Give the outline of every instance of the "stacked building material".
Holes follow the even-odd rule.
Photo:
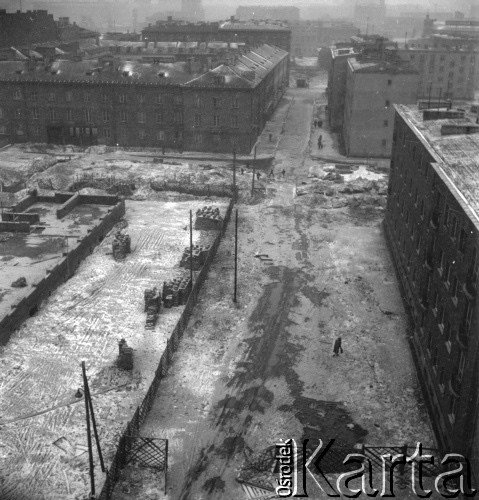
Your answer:
[[[163,283],[163,287],[162,294],[164,306],[167,308],[186,304],[188,298],[191,291],[191,282],[190,278],[185,276],[185,277],[176,278],[171,281]]]
[[[194,245],[192,254],[193,264],[193,270],[198,271],[202,267],[206,260],[210,247],[205,247],[197,245]],[[186,247],[183,253],[180,263],[180,267],[190,269],[190,248]]]
[[[133,349],[127,345],[126,339],[121,339],[119,342],[119,354],[117,364],[119,368],[126,370],[133,370]]]
[[[202,208],[197,210],[196,215],[195,224],[194,228],[198,230],[220,230],[222,223],[222,218],[218,207],[215,208],[211,206],[205,206]]]
[[[129,234],[122,234],[120,231],[115,234],[115,237],[112,243],[112,248],[113,256],[115,260],[121,260],[125,258],[127,253],[131,253],[131,240]]]
[[[149,289],[145,290],[144,295],[144,310],[147,314],[145,329],[154,329],[158,316],[160,312],[161,304],[161,295],[156,287],[151,290]]]

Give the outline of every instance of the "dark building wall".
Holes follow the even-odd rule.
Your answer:
[[[331,66],[328,75],[328,96],[329,124],[334,131],[338,131],[342,129],[344,118],[344,114],[346,90],[346,82],[348,58],[355,55],[348,56],[332,57]]]
[[[57,27],[52,15],[42,10],[22,12],[10,13],[0,10],[0,47],[6,47],[24,45],[28,45],[33,43],[57,40],[58,36]]]
[[[419,375],[428,401],[438,441],[445,449],[471,456],[478,452],[471,449],[471,431],[476,427],[478,394],[478,381],[477,364],[479,344],[477,310],[477,289],[479,258],[479,243],[477,227],[471,222],[472,214],[468,206],[453,195],[455,189],[434,162],[434,158],[410,126],[400,115],[396,113],[385,227],[392,255],[411,315],[414,329],[412,341]]]
[[[175,85],[156,86],[136,84],[71,82],[39,82],[34,81],[0,82],[0,138],[8,142],[43,142],[84,145],[101,144],[137,147],[161,147],[190,150],[231,152],[236,145],[237,153],[248,153],[283,94],[288,80],[288,57],[284,57],[255,88],[239,89],[224,87],[192,88]],[[201,115],[199,125],[195,125],[196,115]],[[198,96],[200,105],[196,104]]]

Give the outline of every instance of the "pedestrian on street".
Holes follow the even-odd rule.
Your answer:
[[[285,170],[283,167],[282,174],[283,180],[285,177]]]
[[[269,177],[274,179],[274,170],[273,167],[270,171]]]
[[[241,174],[244,175],[245,170],[242,166],[241,169]]]
[[[257,179],[258,180],[259,180],[261,175],[260,172],[258,172],[256,173]]]
[[[315,118],[314,123],[314,128],[318,127],[317,126],[317,121]]]
[[[339,352],[343,353],[341,336],[340,338],[339,336],[335,341],[333,348],[333,357],[339,355]]]

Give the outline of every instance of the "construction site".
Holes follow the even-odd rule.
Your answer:
[[[281,439],[309,440],[309,452],[322,440],[335,439],[342,449],[395,449],[420,442],[434,450],[434,439],[408,345],[408,320],[381,227],[387,192],[388,163],[347,160],[337,152],[338,137],[325,128],[315,131],[312,119],[324,120],[325,78],[311,77],[308,88],[290,88],[266,127],[255,155],[206,157],[101,147],[82,148],[33,145],[11,146],[0,151],[1,202],[5,214],[37,213],[28,232],[1,232],[0,307],[10,314],[56,266],[61,266],[92,232],[96,239],[51,290],[22,312],[22,321],[0,349],[0,498],[7,500],[63,499],[175,500],[275,498],[272,468],[255,468]],[[101,460],[93,427],[88,429],[85,409],[94,410]],[[344,352],[333,358],[333,343],[341,336]],[[29,195],[37,198],[28,208],[14,207]],[[413,498],[410,488],[395,492],[398,498]],[[320,153],[313,147],[321,133],[325,147]],[[325,497],[310,484],[309,498]],[[73,209],[58,219],[57,211],[65,205]],[[93,195],[112,204],[85,202]],[[12,287],[13,282],[25,277],[27,286]],[[58,203],[41,201],[57,195]],[[88,383],[84,384],[82,361]]]

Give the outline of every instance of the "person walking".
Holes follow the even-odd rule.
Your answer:
[[[274,180],[274,170],[275,169],[271,168],[269,175],[270,180],[272,177]]]
[[[343,352],[342,344],[342,340],[341,337],[338,337],[335,341],[333,348],[333,356],[338,356],[340,351],[341,355]]]
[[[260,172],[257,172],[256,174],[257,180],[259,180],[261,175]]]
[[[285,176],[285,170],[283,167],[282,173],[282,177],[284,180]]]

